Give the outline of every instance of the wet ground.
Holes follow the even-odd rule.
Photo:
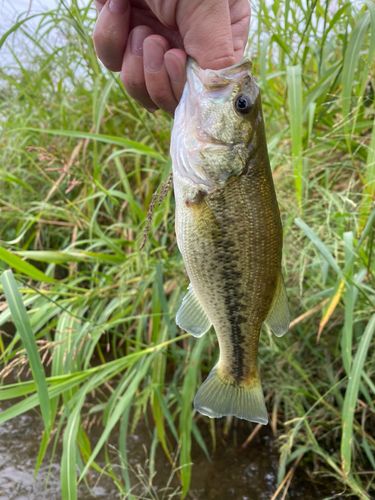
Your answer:
[[[278,463],[278,450],[268,427],[262,429],[247,448],[241,447],[252,427],[241,424],[238,428],[234,428],[226,438],[219,434],[217,448],[210,461],[197,449],[193,451],[194,463],[190,498],[200,500],[232,499],[237,500],[270,500],[277,487],[276,479]],[[42,466],[37,479],[34,478],[34,469],[42,428],[40,416],[36,412],[21,416],[0,427],[0,500],[56,500],[61,498],[59,478],[60,469],[58,457]],[[162,499],[179,498],[179,489],[177,476],[172,474],[167,462],[161,453],[156,455],[156,475],[150,480],[150,465],[147,460],[151,431],[143,424],[128,440],[128,452],[133,476],[134,492],[138,498],[158,498]],[[330,495],[326,486],[323,487],[311,482],[299,469],[296,474],[287,495],[288,499],[316,500],[325,498]],[[90,476],[89,487],[81,485],[78,499],[87,500],[95,498],[117,499],[121,497],[109,479],[95,475]],[[113,459],[117,455],[114,446]]]

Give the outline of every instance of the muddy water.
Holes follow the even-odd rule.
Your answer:
[[[57,459],[51,463],[47,462],[41,468],[37,478],[34,478],[34,470],[42,432],[41,420],[39,414],[31,412],[14,419],[0,427],[0,500],[56,500],[61,498],[59,477],[60,467]],[[92,478],[90,492],[84,484],[80,489],[80,498],[88,500],[94,498],[116,498],[116,490],[106,478]]]
[[[268,428],[262,428],[250,445],[244,449],[241,445],[251,430],[252,426],[242,423],[232,429],[229,435],[225,437],[219,431],[217,447],[210,462],[197,448],[193,450],[194,463],[190,499],[198,499],[269,500],[277,488],[276,479],[278,460],[277,448]],[[59,478],[60,470],[58,452],[56,458],[42,466],[37,479],[34,478],[34,469],[42,428],[40,417],[37,413],[30,412],[11,421],[0,427],[0,500],[56,500],[61,498]],[[139,498],[158,498],[163,499],[178,498],[179,487],[177,477],[172,475],[168,464],[161,453],[156,455],[155,476],[150,480],[150,472],[147,460],[152,430],[143,425],[128,440],[128,451],[135,496]],[[105,498],[110,499],[122,498],[108,478],[91,473],[88,486],[80,485],[79,499]],[[311,482],[298,470],[286,498],[309,500],[323,498],[329,495],[328,489]],[[112,460],[116,460],[115,437]],[[98,434],[94,429],[92,437],[95,441]]]

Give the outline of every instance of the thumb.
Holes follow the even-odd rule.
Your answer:
[[[220,69],[229,66],[235,63],[235,58],[229,6],[228,0],[182,0],[177,3],[176,16],[176,23],[182,36],[185,50],[187,54],[195,59],[201,68]]]

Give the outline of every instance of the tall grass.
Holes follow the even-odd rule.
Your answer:
[[[29,44],[21,59],[15,48],[12,67],[0,66],[1,167],[0,172],[2,300],[0,318],[1,400],[14,402],[0,413],[0,424],[38,406],[46,427],[35,468],[40,466],[48,449],[53,451],[62,440],[61,485],[64,498],[76,499],[78,482],[84,481],[90,468],[110,476],[122,495],[136,495],[129,471],[125,437],[147,413],[156,425],[149,463],[155,463],[156,448],[160,446],[173,465],[177,448],[183,497],[188,494],[191,481],[192,439],[208,456],[214,442],[203,435],[191,405],[194,391],[218,355],[213,334],[197,341],[177,330],[173,317],[188,283],[175,242],[173,223],[173,199],[170,192],[154,210],[145,249],[139,248],[153,195],[167,179],[171,168],[168,153],[171,120],[160,111],[152,116],[129,100],[116,78],[98,65],[91,41],[94,12],[73,0],[35,18],[39,21],[33,29],[22,19],[0,39],[0,46],[9,42],[12,33],[26,35]],[[375,468],[374,411],[374,314],[375,296],[373,247],[374,231],[374,78],[369,73],[374,64],[375,6],[369,2],[277,1],[270,3],[262,0],[255,5],[250,48],[262,92],[270,155],[284,224],[284,267],[293,320],[291,332],[281,340],[263,335],[260,353],[264,383],[280,446],[279,481],[281,488],[297,463],[315,476],[329,475],[342,485],[344,494],[370,497]],[[118,448],[122,470],[113,468],[108,452],[99,460],[99,451],[108,449],[110,435],[117,426],[120,430]],[[94,445],[87,434],[88,421],[99,419],[103,433]]]

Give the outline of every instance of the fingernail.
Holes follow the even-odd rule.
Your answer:
[[[130,46],[132,54],[139,56],[143,56],[143,42],[147,35],[148,34],[138,30],[133,30],[130,35]]]
[[[116,14],[121,14],[125,13],[128,7],[128,1],[126,0],[110,0],[108,6],[109,10],[113,13]]]
[[[151,51],[147,49],[144,54],[144,64],[147,71],[155,72],[159,71],[162,67],[164,60],[164,48],[156,42],[153,42],[153,46]]]

